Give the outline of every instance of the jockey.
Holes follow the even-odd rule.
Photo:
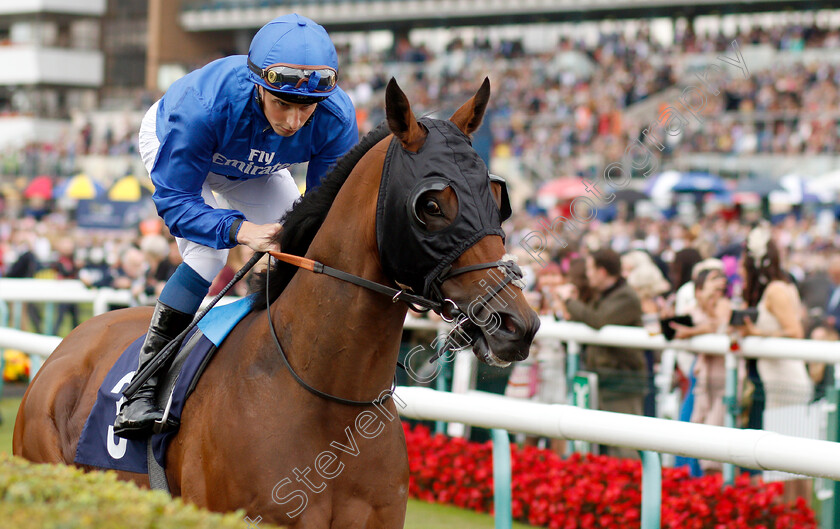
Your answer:
[[[138,371],[148,364],[163,347],[190,324],[217,273],[225,266],[228,249],[242,243],[257,252],[280,249],[272,240],[283,227],[277,222],[301,195],[286,167],[307,161],[307,190],[317,187],[329,168],[359,140],[353,103],[337,85],[338,53],[324,28],[306,17],[293,14],[274,18],[254,35],[247,56],[237,55],[216,60],[176,81],[145,115],[139,132],[140,154],[155,186],[154,200],[158,212],[177,241],[183,261],[161,291],[140,355]],[[124,402],[114,425],[114,434],[126,438],[144,438],[163,414],[153,401],[158,375],[149,378],[130,399]]]

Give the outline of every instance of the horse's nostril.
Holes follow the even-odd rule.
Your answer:
[[[519,329],[518,321],[511,315],[507,314],[502,316],[502,321],[504,329],[510,333],[515,334]]]

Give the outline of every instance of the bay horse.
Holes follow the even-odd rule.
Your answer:
[[[404,433],[397,414],[398,397],[376,400],[392,387],[407,306],[379,293],[339,279],[278,263],[263,277],[267,299],[239,322],[220,346],[184,408],[179,429],[166,454],[165,472],[173,495],[216,512],[244,509],[249,517],[294,528],[403,528],[408,492],[408,468]],[[285,218],[280,240],[284,252],[304,256],[381,285],[403,286],[448,304],[453,312],[470,313],[485,322],[494,313],[500,324],[492,330],[471,320],[464,326],[480,359],[499,366],[526,358],[540,321],[513,282],[489,290],[488,283],[505,253],[501,224],[503,191],[471,148],[468,136],[480,126],[490,93],[489,79],[449,120],[415,119],[405,95],[393,78],[386,89],[386,121],[343,158],[318,190],[306,195]],[[79,437],[104,377],[124,349],[147,330],[152,310],[146,307],[117,310],[87,320],[65,338],[37,373],[23,398],[14,429],[13,453],[35,462],[73,464]],[[318,396],[299,383],[280,358],[279,343],[294,371],[305,383],[336,398],[364,401],[367,405],[355,406]],[[118,477],[148,488],[148,476],[120,471]],[[404,186],[412,172],[419,182],[406,196]]]

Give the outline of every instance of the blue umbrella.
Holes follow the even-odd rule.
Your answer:
[[[673,185],[672,191],[680,193],[689,193],[693,192],[698,193],[726,193],[728,190],[723,179],[719,176],[708,173],[694,172],[688,172],[686,173],[681,173],[679,180]]]

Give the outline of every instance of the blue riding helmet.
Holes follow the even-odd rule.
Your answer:
[[[291,103],[306,104],[316,103],[330,96],[337,85],[338,57],[334,45],[323,27],[310,19],[297,14],[290,14],[276,18],[262,27],[252,39],[247,60],[252,80],[283,100]]]

